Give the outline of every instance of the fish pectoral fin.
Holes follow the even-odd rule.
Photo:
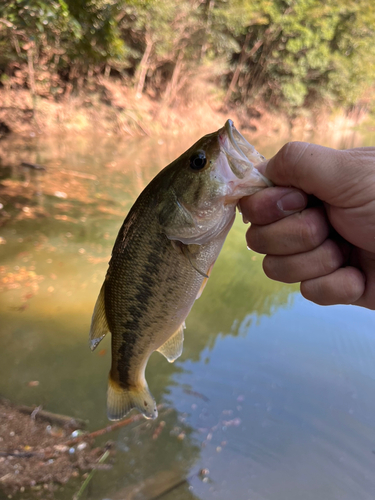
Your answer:
[[[157,418],[158,414],[155,401],[150,392],[146,383],[145,384],[130,388],[124,388],[110,376],[109,378],[107,396],[107,415],[110,420],[120,420],[125,417],[128,412],[134,408],[138,409],[146,418],[151,419]]]
[[[202,294],[205,287],[208,281],[208,279],[211,273],[212,269],[214,265],[214,263],[212,263],[208,271],[207,275],[202,282],[201,286],[198,292],[197,296],[195,300],[199,299]]]
[[[182,353],[184,336],[183,331],[185,328],[185,323],[183,323],[175,333],[161,346],[156,350],[159,352],[171,363],[175,361]]]
[[[181,244],[181,248],[182,252],[184,255],[188,260],[190,264],[193,268],[195,270],[202,276],[206,279],[208,279],[209,275],[204,272],[205,271],[200,270],[196,261],[196,256],[195,258],[194,252],[192,252],[188,245]]]
[[[100,291],[94,310],[92,318],[89,336],[89,345],[91,350],[93,351],[104,337],[108,333],[110,332],[106,316],[105,308],[104,295],[104,290],[105,282],[104,282]]]

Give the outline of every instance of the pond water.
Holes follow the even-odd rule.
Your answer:
[[[148,363],[146,376],[153,396],[166,407],[155,422],[142,421],[105,436],[115,441],[117,449],[112,469],[97,471],[83,497],[93,499],[129,499],[204,500],[233,498],[247,500],[369,500],[375,498],[375,347],[374,312],[350,306],[318,307],[299,296],[298,287],[279,284],[266,278],[261,269],[262,257],[246,249],[244,224],[238,216],[205,290],[188,317],[183,355],[172,365],[155,352]],[[110,358],[110,338],[104,340],[93,354],[88,348],[88,332],[94,304],[105,274],[112,246],[123,218],[144,186],[164,166],[191,145],[198,137],[143,138],[66,136],[51,138],[10,139],[0,143],[1,181],[8,194],[0,194],[2,207],[0,222],[0,394],[19,404],[42,404],[44,409],[88,420],[90,431],[106,426],[106,389]],[[375,137],[363,138],[356,133],[339,140],[331,137],[324,142],[337,148],[374,144]],[[56,493],[56,498],[67,500],[80,488],[81,480],[75,479]],[[266,157],[274,153],[281,143],[255,144]],[[32,171],[19,166],[22,161],[43,164],[47,171]],[[18,498],[30,498],[27,491]]]

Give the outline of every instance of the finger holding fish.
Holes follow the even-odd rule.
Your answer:
[[[259,191],[252,195],[241,199],[239,203],[241,212],[245,222],[250,222],[257,225],[266,225],[271,224],[291,215],[296,212],[300,212],[306,208],[308,203],[308,196],[302,191],[294,188],[284,187],[275,187]]]
[[[252,224],[246,234],[246,238],[249,248],[259,253],[275,255],[292,255],[310,251],[321,245],[327,238],[331,230],[326,214],[323,207],[314,207],[305,209],[300,213],[298,212],[273,223],[266,225],[262,225]]]
[[[263,261],[263,268],[266,275],[270,278],[274,280],[286,283],[296,283],[313,279],[330,274],[344,265],[348,258],[350,251],[349,246],[342,242],[334,241],[333,239],[327,238],[320,246],[310,251],[293,255],[266,255]]]

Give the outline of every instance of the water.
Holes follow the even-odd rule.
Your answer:
[[[112,470],[98,471],[83,496],[92,499],[147,499],[188,500],[192,499],[311,500],[369,500],[375,498],[375,362],[374,312],[354,307],[319,307],[301,298],[297,286],[283,285],[266,279],[261,268],[262,257],[246,250],[245,227],[238,216],[202,297],[197,301],[186,323],[184,353],[173,365],[156,352],[150,359],[146,374],[153,396],[167,407],[155,422],[144,421],[105,437],[115,440],[117,449]],[[141,190],[160,169],[189,146],[196,138],[135,139],[111,137],[63,137],[4,141],[0,144],[2,161],[1,182],[13,196],[12,201],[0,189],[0,202],[4,205],[0,231],[0,394],[19,404],[41,404],[49,410],[89,420],[90,431],[107,425],[105,406],[107,377],[110,361],[110,339],[105,339],[93,354],[88,348],[87,337],[93,306],[103,280],[114,239],[126,213]],[[81,479],[75,479],[55,494],[58,499],[67,500],[79,489]],[[374,143],[355,134],[331,145],[339,147]],[[41,163],[47,168],[46,173],[19,168],[21,161]],[[269,157],[280,144],[258,145],[260,151]],[[19,498],[29,498],[27,491]]]

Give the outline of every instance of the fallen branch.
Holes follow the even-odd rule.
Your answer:
[[[43,458],[44,458],[44,454],[40,452],[6,452],[0,451],[0,457],[9,457],[7,456],[22,458],[30,458],[35,456],[39,456]]]
[[[86,433],[69,440],[65,444],[69,446],[73,445],[83,440],[89,439],[93,439],[97,437],[108,433],[130,424],[138,421],[144,419],[144,415],[140,413],[132,416],[124,420],[115,423],[106,427],[90,433]],[[163,403],[157,406],[158,412],[164,407]]]
[[[32,163],[26,162],[22,162],[21,165],[23,167],[30,168],[36,170],[40,170],[45,171],[46,169],[45,167],[39,164]]]
[[[86,427],[86,422],[81,419],[59,414],[55,414],[51,412],[43,410],[38,407],[19,406],[15,408],[22,413],[27,414],[31,416],[35,419],[47,421],[55,425],[77,429],[82,429]]]
[[[67,175],[71,175],[71,176],[80,178],[84,179],[93,180],[97,180],[97,176],[92,174],[88,174],[81,172],[70,170],[63,169],[59,169],[59,172]]]

